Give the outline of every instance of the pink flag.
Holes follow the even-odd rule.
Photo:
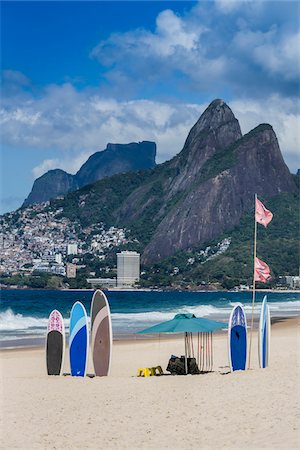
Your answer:
[[[265,207],[261,201],[257,198],[256,197],[256,202],[255,215],[256,221],[266,227],[271,221],[273,217],[273,214],[267,209]]]
[[[258,281],[264,283],[266,283],[271,277],[270,273],[270,269],[266,263],[260,260],[256,257],[255,260],[255,274],[254,281]]]

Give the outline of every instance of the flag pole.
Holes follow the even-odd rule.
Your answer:
[[[255,194],[255,200],[254,221],[254,250],[253,254],[254,254],[253,275],[253,280],[252,301],[252,307],[251,324],[250,337],[249,352],[248,367],[248,371],[250,368],[251,359],[252,339],[253,332],[254,314],[255,294],[255,273],[256,257],[257,237],[257,231],[256,210],[256,206],[257,194]]]

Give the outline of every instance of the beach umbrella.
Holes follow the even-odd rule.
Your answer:
[[[209,343],[209,337],[211,337],[212,332],[218,329],[228,327],[225,323],[204,318],[197,318],[193,313],[176,314],[172,320],[166,321],[143,330],[138,332],[140,334],[172,333],[179,333],[183,332],[185,335],[185,368],[187,374],[187,360],[190,347],[192,342],[192,333],[198,333],[198,340],[199,354],[200,352],[200,340],[199,333],[201,333],[201,339],[202,347],[206,346],[207,354],[210,357],[212,349],[211,340]]]

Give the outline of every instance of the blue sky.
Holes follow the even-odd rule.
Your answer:
[[[74,174],[91,153],[105,148],[107,142],[129,142],[149,139],[158,142],[158,162],[162,162],[179,152],[189,130],[211,100],[222,97],[232,109],[245,133],[262,121],[271,123],[275,129],[286,163],[294,173],[299,166],[299,46],[299,2],[217,0],[206,2],[165,2],[161,1],[115,2],[1,2],[1,100],[2,156],[1,213],[19,207],[30,190],[34,179],[46,171],[58,167]]]

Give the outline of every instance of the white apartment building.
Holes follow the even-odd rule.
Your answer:
[[[117,254],[117,287],[132,287],[135,283],[139,281],[140,277],[140,254],[136,252],[132,251],[123,251]]]
[[[77,255],[78,253],[78,247],[77,243],[72,243],[67,245],[67,255]]]

